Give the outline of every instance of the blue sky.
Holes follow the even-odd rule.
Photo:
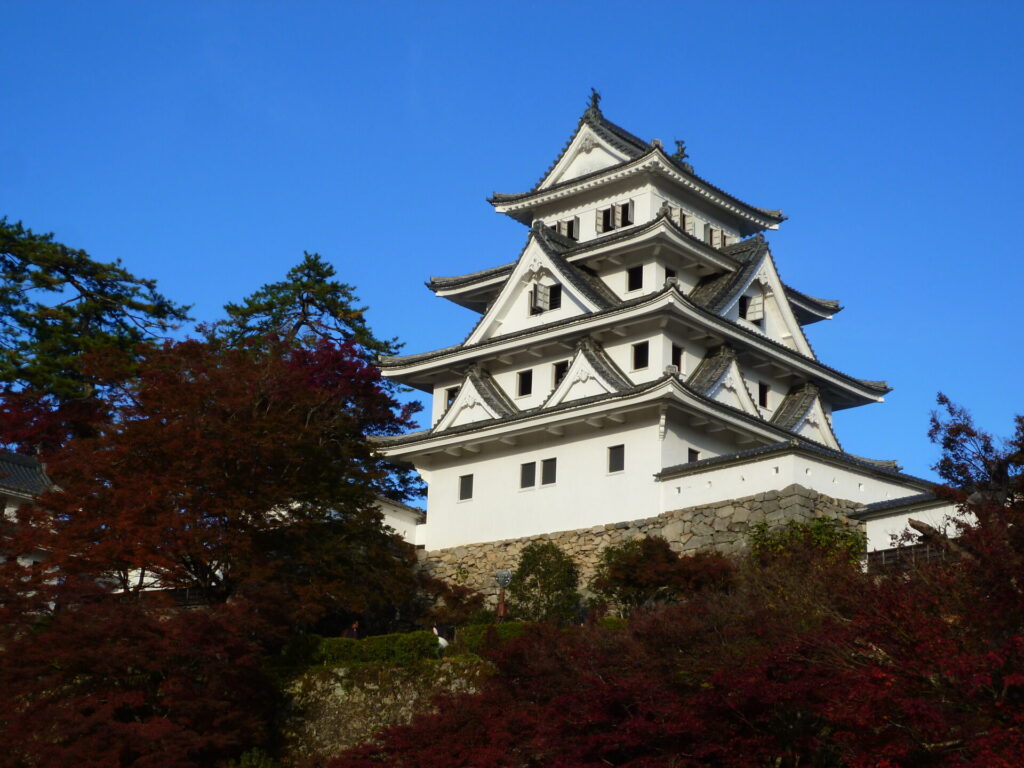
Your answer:
[[[995,433],[1008,432],[1012,415],[1022,410],[1020,184],[1024,167],[1022,123],[1024,3],[790,3],[578,2],[512,3],[0,2],[6,29],[0,64],[6,104],[0,126],[0,213],[157,281],[166,294],[193,305],[197,319],[214,319],[222,305],[282,276],[308,250],[322,253],[357,290],[379,335],[400,337],[412,353],[461,340],[474,321],[471,312],[434,297],[422,284],[429,275],[458,274],[511,260],[524,243],[526,228],[494,213],[484,199],[491,191],[516,192],[530,188],[574,129],[592,85],[601,90],[605,115],[644,138],[685,139],[697,173],[757,206],[782,208],[791,219],[769,238],[784,280],[809,294],[842,300],[846,310],[808,330],[820,359],[858,377],[888,379],[895,389],[885,403],[839,413],[835,425],[847,451],[901,461],[909,472],[928,476],[937,454],[924,435],[936,391],[943,389]]]

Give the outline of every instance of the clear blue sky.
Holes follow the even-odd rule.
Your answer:
[[[791,219],[769,238],[784,280],[812,295],[841,299],[847,308],[834,320],[808,329],[821,360],[861,378],[886,378],[896,387],[887,402],[837,414],[838,435],[850,452],[900,460],[910,472],[927,475],[937,453],[924,436],[935,393],[941,389],[970,408],[982,424],[1001,434],[1024,404],[1021,394],[1024,268],[1020,246],[1024,3],[788,3],[580,2],[504,3],[0,2],[5,34],[0,56],[5,108],[0,124],[0,213],[157,281],[166,294],[193,305],[198,319],[215,319],[221,306],[280,276],[308,250],[323,253],[358,290],[379,335],[400,337],[412,353],[461,340],[474,320],[470,312],[435,297],[422,285],[429,275],[457,274],[512,260],[524,243],[526,228],[491,211],[485,196],[530,188],[571,133],[592,85],[602,91],[605,115],[643,138],[686,139],[696,172],[757,206],[782,208]]]

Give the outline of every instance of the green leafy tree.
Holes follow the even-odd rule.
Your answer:
[[[752,555],[761,558],[802,556],[809,550],[824,553],[832,557],[858,563],[866,551],[866,534],[837,519],[824,517],[818,517],[810,521],[791,521],[782,527],[771,528],[764,522],[751,527],[749,539]]]
[[[337,343],[351,342],[362,348],[372,357],[396,352],[399,346],[395,339],[385,340],[376,338],[366,323],[364,316],[366,308],[356,306],[358,301],[353,286],[335,279],[335,269],[318,254],[305,252],[303,260],[289,271],[283,281],[266,284],[238,304],[230,303],[225,306],[227,317],[211,326],[211,334],[230,343],[236,343],[241,339],[273,335],[292,343],[327,340]]]
[[[572,558],[552,542],[534,542],[524,548],[509,587],[509,608],[513,616],[530,621],[552,621],[565,622],[573,618],[580,604],[578,568]]]
[[[9,392],[33,390],[58,403],[90,396],[96,384],[82,368],[83,355],[113,351],[130,352],[140,343],[167,334],[175,325],[188,319],[186,307],[174,303],[158,292],[154,281],[137,277],[117,263],[98,262],[83,250],[74,249],[55,241],[52,234],[37,234],[21,225],[0,217],[0,387]]]

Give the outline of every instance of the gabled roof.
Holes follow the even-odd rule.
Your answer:
[[[540,195],[564,189],[578,183],[588,181],[623,168],[636,161],[655,155],[688,181],[715,193],[732,204],[756,214],[762,219],[776,225],[785,220],[780,210],[761,208],[744,202],[696,174],[690,164],[682,157],[667,155],[659,144],[646,142],[604,117],[598,105],[598,99],[592,99],[590,105],[580,118],[575,131],[537,183],[529,191],[522,193],[493,193],[487,200],[495,206],[525,201],[535,195]],[[554,184],[543,189],[539,188],[563,158],[577,135],[585,125],[602,139],[625,155],[627,159],[621,163]]]
[[[433,427],[431,431],[443,431],[449,429],[454,422],[468,415],[469,423],[507,417],[519,411],[511,400],[495,382],[490,374],[475,364],[469,370],[457,394]],[[482,401],[483,407],[478,409]]]
[[[776,411],[771,421],[778,426],[791,431],[810,410],[819,394],[818,388],[812,383],[807,382],[802,385],[792,388]]]
[[[531,228],[531,235],[551,259],[567,282],[600,307],[605,308],[622,304],[621,300],[598,276],[585,266],[572,264],[565,259],[564,254],[569,248],[566,242],[576,244],[539,221]]]
[[[582,399],[598,394],[597,390],[608,393],[621,392],[634,387],[630,380],[593,339],[586,337],[576,345],[575,353],[563,377],[553,389],[541,407],[547,409],[569,401]]]
[[[810,324],[831,317],[844,309],[839,300],[830,300],[810,296],[784,283],[784,290],[792,308],[795,314],[802,325]]]
[[[687,379],[687,385],[701,394],[707,394],[721,379],[736,360],[736,351],[727,345],[723,345],[716,350],[709,352]]]
[[[738,260],[742,266],[737,270],[709,276],[702,279],[689,294],[690,300],[712,312],[719,313],[732,301],[736,292],[743,289],[749,281],[752,273],[758,269],[762,258],[768,251],[768,243],[760,234],[726,247],[722,251]]]
[[[5,491],[24,496],[34,496],[41,493],[52,485],[43,468],[37,459],[33,457],[10,452],[0,452],[0,492]]]

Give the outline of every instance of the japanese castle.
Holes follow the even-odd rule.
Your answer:
[[[818,360],[803,329],[840,313],[840,302],[811,296],[781,281],[766,233],[786,220],[780,211],[750,205],[694,173],[682,141],[671,151],[660,140],[644,141],[605,118],[595,91],[572,136],[536,186],[524,193],[492,195],[491,206],[525,225],[525,244],[510,262],[465,275],[431,278],[427,285],[436,294],[481,315],[462,343],[425,353],[385,358],[384,375],[432,395],[432,427],[383,441],[379,449],[392,459],[413,463],[428,485],[427,522],[417,527],[415,542],[428,551],[584,529],[796,486],[859,505],[872,547],[882,549],[911,513],[938,513],[944,504],[930,495],[931,483],[902,473],[894,462],[868,460],[844,452],[831,424],[834,411],[881,402],[890,389],[886,382],[855,377]]]

